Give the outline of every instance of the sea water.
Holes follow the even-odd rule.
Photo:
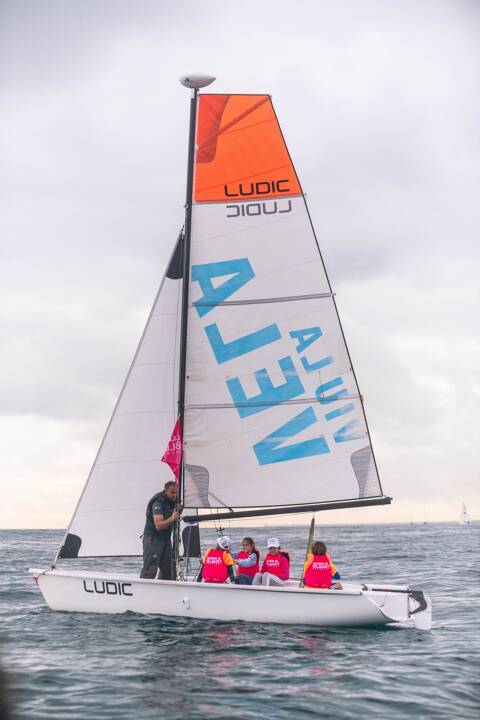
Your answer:
[[[316,538],[323,540],[344,579],[411,585],[427,591],[434,603],[434,623],[432,632],[419,631],[406,626],[332,629],[144,616],[129,614],[117,616],[52,612],[45,604],[42,595],[27,572],[28,567],[46,567],[55,555],[63,535],[61,531],[0,531],[0,603],[1,661],[13,686],[14,718],[73,719],[245,718],[257,720],[318,717],[335,718],[478,718],[480,669],[479,554],[480,524],[417,524],[419,525],[317,526]],[[268,537],[278,536],[284,548],[291,552],[294,568],[299,569],[303,561],[308,528],[286,526],[228,530],[237,547],[244,534],[253,536],[262,550]],[[67,566],[139,572],[140,558],[68,561]],[[204,532],[205,543],[214,539],[214,530]]]

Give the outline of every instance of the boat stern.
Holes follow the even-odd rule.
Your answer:
[[[430,597],[426,595],[420,590],[414,590],[407,586],[368,586],[364,585],[362,589],[372,603],[376,605],[390,622],[404,622],[413,621],[414,627],[420,630],[431,630],[432,626],[432,603]]]
[[[411,590],[409,596],[409,608],[410,616],[413,620],[415,628],[421,630],[432,630],[432,603],[430,597],[424,594],[423,591],[417,591]]]

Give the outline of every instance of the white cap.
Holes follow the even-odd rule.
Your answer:
[[[274,537],[267,539],[267,547],[269,548],[271,547],[278,548],[280,547],[280,543],[278,539]]]
[[[220,548],[226,550],[230,548],[231,546],[231,541],[229,537],[227,536],[223,536],[219,538],[218,537],[217,543]]]

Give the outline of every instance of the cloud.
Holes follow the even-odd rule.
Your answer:
[[[480,365],[478,337],[480,257],[477,240],[479,167],[478,4],[463,2],[391,3],[373,0],[362,3],[305,2],[294,8],[288,2],[242,3],[241,8],[223,3],[91,2],[3,3],[0,26],[1,98],[2,209],[0,218],[2,363],[0,405],[9,439],[4,448],[4,477],[16,477],[15,500],[8,505],[11,518],[30,491],[50,499],[56,492],[48,483],[50,468],[66,481],[65,523],[118,392],[183,218],[188,124],[188,95],[176,79],[185,70],[200,68],[218,74],[215,91],[270,91],[305,191],[357,370],[385,488],[410,503],[429,501],[433,493],[456,502],[461,491],[473,505],[477,498]],[[34,454],[38,437],[46,453]]]

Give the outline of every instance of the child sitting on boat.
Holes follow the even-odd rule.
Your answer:
[[[342,584],[339,582],[340,576],[334,564],[328,555],[326,545],[321,541],[315,541],[312,545],[310,554],[308,553],[304,566],[303,578],[304,580],[304,587],[315,589],[342,589]]]
[[[242,541],[242,550],[236,552],[232,552],[231,554],[237,567],[237,575],[234,583],[242,585],[251,585],[255,575],[259,570],[259,565],[260,555],[255,546],[254,540],[250,537],[244,537]]]
[[[260,572],[255,573],[252,585],[277,586],[283,586],[289,578],[289,572],[290,558],[288,553],[280,549],[280,541],[276,538],[270,538],[267,542],[268,550],[262,565]]]
[[[232,583],[234,580],[234,561],[230,553],[231,543],[229,536],[223,536],[218,539],[216,548],[207,550],[204,556],[202,570],[199,579],[209,583],[225,583],[229,578]]]

